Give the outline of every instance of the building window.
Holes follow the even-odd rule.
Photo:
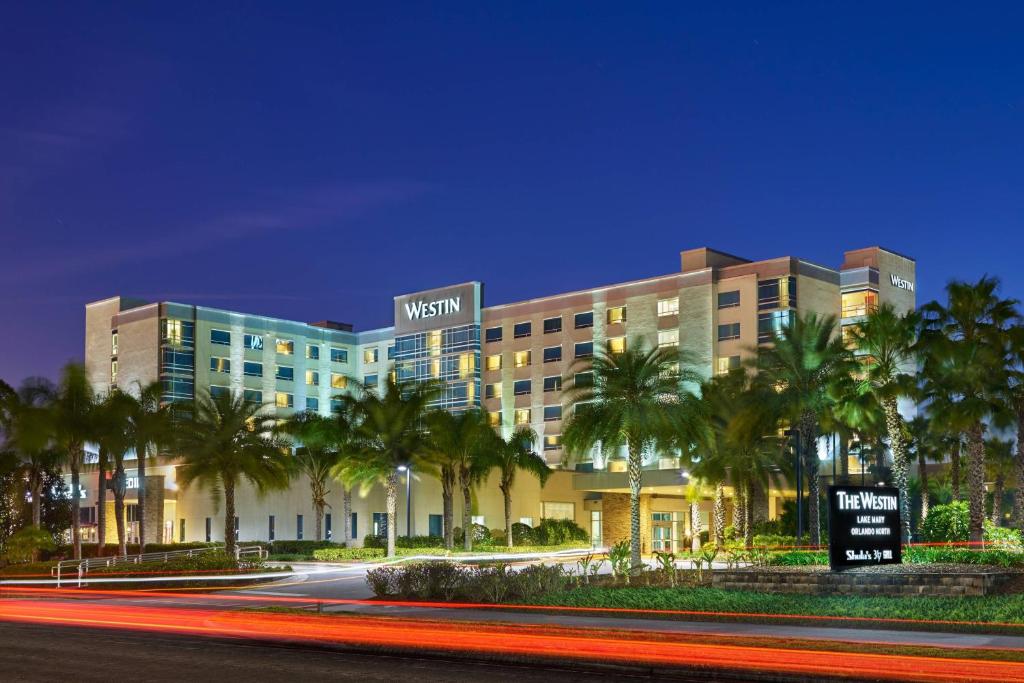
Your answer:
[[[209,389],[210,396],[213,398],[228,396],[231,394],[230,388],[226,386],[211,385]]]
[[[330,358],[331,362],[342,363],[348,363],[348,349],[334,348],[332,347],[330,350]]]
[[[527,379],[528,380],[519,380],[515,381],[513,387],[515,395],[523,395],[530,394],[532,390],[531,380]]]
[[[662,316],[678,315],[679,311],[679,296],[658,300],[657,305],[657,313],[659,317]]]
[[[626,321],[626,306],[621,306],[619,307],[612,307],[607,309],[607,324],[620,324]]]
[[[775,308],[782,308],[795,307],[797,304],[796,277],[783,277],[778,279],[767,280],[758,283],[758,309],[763,310]]]
[[[877,309],[878,303],[878,296],[877,292],[870,290],[862,290],[864,291],[842,293],[842,318],[848,318],[865,316]]]
[[[497,428],[501,426],[502,420],[502,415],[501,411],[490,411],[488,413],[489,423],[491,427]]]
[[[562,350],[561,346],[557,346],[553,347],[548,347],[543,350],[543,363],[558,362],[562,360]]]
[[[305,382],[307,386],[319,386],[319,372],[312,370],[305,370]]]
[[[262,362],[248,361],[243,362],[243,374],[246,376],[262,377],[263,373],[263,366]]]
[[[791,310],[780,310],[758,314],[758,342],[763,343],[770,342],[782,332],[783,328],[790,324],[791,316]]]
[[[372,535],[382,538],[388,536],[387,525],[387,513],[381,512],[372,512]]]
[[[522,338],[531,336],[532,328],[532,323],[528,321],[526,322],[518,323],[514,325],[513,330],[514,338]]]
[[[499,326],[495,327],[487,328],[485,332],[485,341],[488,343],[502,341],[503,335],[502,327]]]
[[[370,348],[364,349],[363,354],[363,363],[370,364],[378,362],[379,354],[379,349],[375,348]]]
[[[275,399],[276,399],[276,408],[294,408],[294,397],[292,393],[276,392]]]
[[[347,387],[348,379],[346,375],[338,373],[331,373],[331,387],[334,389],[346,389]]]
[[[486,384],[484,388],[484,394],[486,399],[490,399],[500,397],[501,393],[501,382],[497,383]]]
[[[275,515],[268,515],[268,541],[275,541]]]
[[[574,354],[575,358],[585,358],[593,356],[593,342],[577,342],[574,346]]]
[[[575,388],[583,388],[592,387],[594,384],[593,372],[585,372],[583,373],[576,373],[573,380]]]
[[[263,402],[262,391],[258,390],[245,389],[243,392],[243,400],[248,403],[257,404],[262,404]]]
[[[594,324],[593,319],[593,311],[574,314],[574,327],[577,329],[588,328],[593,327]]]
[[[513,353],[514,367],[519,368],[531,365],[531,353],[528,349],[524,351],[517,351]]]
[[[330,412],[333,414],[338,414],[342,412],[343,406],[343,400],[336,398],[330,398]]]
[[[305,400],[306,406],[306,411],[317,412],[319,409],[319,400],[315,397],[311,397],[307,396]]]
[[[543,451],[549,451],[561,449],[561,435],[557,434],[553,435],[545,435],[543,439]]]
[[[541,505],[541,513],[542,519],[556,519],[575,520],[575,504],[571,502],[552,502],[544,501]]]
[[[318,345],[308,344],[306,346],[306,358],[310,360],[319,360],[320,356],[320,348]]]
[[[562,419],[562,408],[559,404],[554,406],[544,406],[543,418],[545,422],[552,421],[557,421]]]
[[[325,537],[329,542],[332,538],[332,516],[330,512],[325,514],[324,525]]]
[[[551,376],[549,377],[545,377],[543,381],[544,382],[543,386],[544,392],[552,392],[561,390],[561,376]]]
[[[607,340],[607,347],[610,354],[619,354],[625,352],[627,346],[625,337],[615,337]]]
[[[118,372],[118,363],[117,359],[111,359],[111,380],[112,382],[116,381]]]
[[[246,349],[255,350],[262,350],[264,347],[262,335],[244,334],[243,339],[243,345]]]
[[[378,384],[378,374],[377,373],[365,375],[363,383],[364,387],[369,388],[376,388]]]
[[[303,523],[304,521],[302,513],[296,516],[296,540],[303,540],[304,527]]]
[[[740,294],[739,289],[735,291],[723,292],[718,293],[717,298],[717,308],[722,309],[736,307],[740,305]]]
[[[111,355],[118,355],[118,334],[116,331],[111,333]]]
[[[716,374],[721,375],[727,374],[731,371],[740,367],[741,363],[741,358],[738,354],[733,356],[723,357],[718,358],[716,362]]]
[[[290,366],[284,366],[278,365],[276,368],[276,380],[294,381],[294,368]]]
[[[679,344],[679,329],[669,329],[667,330],[660,330],[658,333],[658,345],[660,348],[664,348],[676,346]]]
[[[211,372],[220,373],[229,373],[231,366],[229,358],[221,357],[210,357],[210,368]]]
[[[556,317],[544,319],[543,324],[543,332],[546,334],[562,332],[562,320],[561,316]]]
[[[435,537],[439,537],[443,535],[443,515],[437,514],[428,514],[428,534]]]
[[[718,325],[718,341],[724,341],[736,339],[740,338],[740,323],[731,323],[727,324],[722,324]]]
[[[283,355],[294,355],[294,342],[291,340],[276,339],[276,353]]]
[[[388,360],[394,360],[396,351],[396,345],[391,345],[387,347],[387,351],[386,356]]]
[[[496,354],[487,356],[485,365],[485,369],[489,371],[500,370],[502,366],[502,358],[501,354]]]
[[[177,320],[171,319],[166,319],[162,321],[162,334],[161,338],[163,342],[173,344],[190,346],[194,345],[194,323],[190,321]],[[230,336],[227,332],[223,334],[228,334],[228,341],[223,343],[230,343]]]
[[[231,336],[230,332],[216,329],[211,329],[210,334],[210,343],[214,345],[230,345],[231,341]],[[181,321],[164,321],[168,323],[179,322]],[[169,338],[165,338],[166,341],[174,341]]]
[[[161,367],[162,371],[193,372],[194,368],[194,350],[188,349],[166,347],[161,350]]]
[[[516,426],[527,425],[531,423],[531,410],[528,408],[522,408],[520,409],[515,409],[514,414],[514,423]]]

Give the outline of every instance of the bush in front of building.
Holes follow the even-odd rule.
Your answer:
[[[573,543],[584,543],[589,541],[589,534],[573,520],[565,519],[544,519],[533,531],[536,545],[561,545]]]
[[[561,565],[531,565],[516,570],[503,563],[484,566],[464,566],[442,561],[380,567],[367,572],[367,584],[378,598],[396,598],[405,600],[450,601],[454,600],[474,602],[501,603],[529,601],[547,594],[564,590],[570,585],[570,578]]]
[[[920,530],[923,540],[930,542],[963,542],[969,540],[969,509],[967,501],[954,501],[948,504],[934,506],[930,508]]]
[[[258,545],[265,548],[269,553],[277,555],[282,554],[312,556],[313,551],[319,549],[338,547],[343,547],[343,544],[338,544],[325,540],[318,541],[314,540],[276,540],[269,542],[259,542]]]
[[[472,526],[472,546],[486,546],[491,545],[495,542],[490,529],[483,525],[474,523]],[[464,541],[464,530],[460,527],[455,527],[453,531],[455,546],[461,546]]]
[[[26,526],[8,537],[3,544],[0,554],[0,563],[6,564],[27,563],[37,556],[45,552],[52,552],[56,547],[52,536],[48,531],[37,526]]]
[[[362,561],[383,558],[385,555],[385,550],[381,548],[368,547],[358,548],[334,547],[330,548],[315,549],[311,554],[315,560],[329,562]]]

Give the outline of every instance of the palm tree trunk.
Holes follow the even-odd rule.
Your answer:
[[[125,524],[125,511],[123,479],[125,473],[123,466],[118,466],[115,476],[115,488],[114,492],[115,504],[115,519],[119,550],[118,554],[122,556],[127,555],[127,544]]]
[[[323,522],[325,505],[322,499],[320,499],[315,502],[315,540],[318,542],[323,540]]]
[[[107,483],[106,479],[107,461],[107,453],[101,446],[99,453],[97,471],[97,557],[105,555],[106,535],[106,501]]]
[[[820,545],[820,519],[819,462],[815,440],[815,416],[811,413],[805,413],[801,418],[799,431],[801,440],[804,474],[807,483],[808,505],[808,523],[810,527],[810,544],[816,546]],[[748,499],[747,504],[749,509],[750,502]],[[748,512],[748,521],[750,521],[749,510]]]
[[[1002,521],[1002,505],[1005,489],[1005,476],[1001,473],[996,475],[994,482],[991,521],[993,525],[1000,526]]]
[[[146,468],[146,443],[136,444],[137,470],[137,477],[138,481],[137,494],[137,511],[136,515],[138,527],[139,549],[140,554],[145,552],[146,537],[145,514]]]
[[[444,542],[446,549],[452,550],[454,546],[454,501],[455,473],[453,469],[445,467],[441,472],[443,515],[443,526]]]
[[[950,474],[952,499],[955,501],[961,498],[961,441],[958,439],[951,452],[950,457]]]
[[[642,568],[641,550],[640,511],[642,464],[640,444],[630,443],[628,461],[628,480],[630,492],[630,539],[631,561],[631,573],[638,574]]]
[[[886,428],[893,459],[893,479],[899,492],[900,510],[902,521],[901,539],[904,544],[909,543],[911,536],[910,502],[909,487],[909,458],[907,446],[903,431],[903,421],[898,411],[896,398],[888,397],[883,400],[883,409],[885,416]]]
[[[969,529],[969,537],[972,542],[983,542],[983,534],[985,506],[985,493],[984,489],[985,469],[985,460],[983,434],[983,426],[980,422],[973,425],[968,434],[968,485],[970,518]]]
[[[343,515],[342,526],[343,530],[342,541],[347,547],[352,540],[351,529],[351,492],[348,486],[343,485],[342,490],[343,503],[342,508],[342,517]]]
[[[79,464],[81,461],[81,455],[79,450],[72,453],[71,462],[71,466],[72,484],[71,488],[72,502],[72,535],[73,553],[74,559],[82,559],[80,504],[81,497],[80,476]]]
[[[713,523],[714,531],[714,541],[719,548],[723,547],[725,543],[725,502],[724,483],[720,481],[716,485],[713,511],[714,519]]]
[[[744,511],[745,515],[745,546],[749,548],[753,546],[754,514],[754,510],[751,502],[753,498],[753,482],[748,482],[745,488],[744,497],[746,502]]]
[[[734,490],[733,503],[733,525],[738,535],[742,537],[746,538],[747,534],[746,523],[746,505],[739,481],[734,481],[733,486]]]
[[[500,487],[504,498],[504,512],[505,524],[506,544],[508,548],[513,548],[511,509],[512,511],[511,496],[511,486],[509,482],[502,482]]]
[[[919,448],[918,453],[919,478],[921,489],[921,500],[920,519],[919,526],[923,524],[928,515],[930,506],[930,495],[928,474],[925,459],[924,450]]]
[[[702,527],[699,503],[695,502],[690,502],[691,534],[691,551],[696,552],[700,550],[701,546],[701,537]]]
[[[471,551],[472,547],[473,528],[472,515],[472,509],[471,488],[468,479],[468,473],[463,472],[460,476],[460,484],[463,500],[463,511],[462,518],[464,534],[463,546],[465,551]]]
[[[31,513],[32,525],[36,527],[41,527],[41,502],[43,478],[43,473],[37,469],[30,475],[30,489],[32,498]]]
[[[396,554],[396,541],[397,493],[397,482],[398,476],[396,472],[392,471],[387,475],[386,482],[386,503],[387,525],[387,557],[394,557]]]
[[[225,515],[224,528],[225,550],[229,557],[234,557],[236,548],[235,527],[235,485],[233,481],[227,480],[223,482],[225,503]]]

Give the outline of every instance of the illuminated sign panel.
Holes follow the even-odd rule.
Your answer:
[[[831,568],[835,570],[851,567],[901,563],[901,531],[898,489],[890,487],[864,486],[831,486],[829,490],[829,556]]]
[[[480,283],[473,282],[395,297],[395,336],[416,332],[479,323],[480,317],[481,287]]]
[[[892,286],[912,292],[914,292],[914,283],[893,273],[889,275]]]

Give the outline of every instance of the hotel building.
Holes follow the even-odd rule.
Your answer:
[[[529,425],[538,434],[536,445],[554,471],[543,488],[532,476],[518,476],[513,499],[513,519],[535,526],[543,518],[572,518],[592,535],[595,545],[607,545],[628,537],[628,496],[624,452],[594,451],[569,463],[560,447],[564,407],[561,384],[570,372],[586,372],[577,362],[604,348],[614,352],[641,342],[685,350],[705,377],[737,367],[771,339],[792,316],[809,311],[836,316],[845,330],[882,301],[902,311],[914,309],[915,261],[877,246],[847,252],[838,270],[790,256],[753,261],[705,248],[683,251],[678,272],[646,279],[509,303],[485,305],[483,283],[469,282],[394,297],[394,327],[365,331],[332,321],[304,323],[174,302],[142,302],[118,296],[86,305],[85,369],[97,393],[160,380],[165,402],[190,400],[197,391],[237,392],[282,417],[304,409],[330,416],[335,398],[357,382],[370,389],[381,387],[391,372],[399,383],[431,379],[444,381],[436,406],[452,410],[481,406],[505,435],[518,425]],[[147,538],[166,542],[222,540],[224,522],[206,490],[178,487],[173,456],[149,465],[145,483],[129,472],[129,527],[137,534],[132,503],[139,486],[147,486]],[[643,551],[676,549],[690,532],[684,491],[688,478],[675,454],[650,452],[644,455],[644,484],[641,502]],[[237,495],[237,535],[241,540],[313,539],[314,514],[305,480],[296,480],[289,490],[260,497],[244,485]],[[325,527],[333,541],[349,535],[358,545],[366,534],[382,533],[386,522],[383,490],[353,491],[351,518],[341,521],[342,487],[333,484]],[[440,484],[412,470],[411,493],[411,528],[407,528],[406,497],[400,495],[397,533],[441,534],[442,506]],[[503,528],[503,501],[494,476],[478,490],[473,520],[492,528]],[[775,518],[782,498],[794,494],[780,478],[757,504],[759,518]],[[96,470],[84,475],[83,521],[95,522]],[[709,527],[710,500],[701,503],[704,530]]]

